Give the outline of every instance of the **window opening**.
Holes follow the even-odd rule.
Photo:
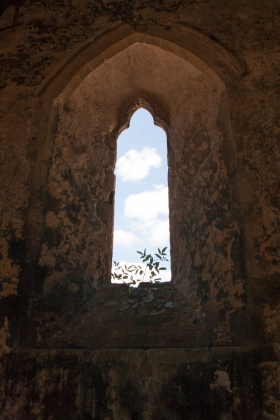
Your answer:
[[[167,140],[165,131],[154,124],[153,116],[146,110],[142,108],[134,113],[131,119],[129,128],[120,134],[117,143],[117,161],[115,171],[116,178],[115,199],[114,233],[113,244],[113,272],[114,270],[114,261],[128,265],[135,264],[140,265],[140,256],[136,251],[142,252],[146,249],[148,253],[155,254],[160,249],[167,247],[166,251],[168,262],[161,262],[159,266],[167,268],[155,277],[161,277],[161,281],[170,281],[171,277],[170,262],[169,206],[168,201],[168,176],[167,153]],[[118,282],[116,279],[111,281]]]

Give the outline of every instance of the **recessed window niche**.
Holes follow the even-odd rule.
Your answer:
[[[233,295],[232,283],[241,281],[243,274],[235,264],[235,258],[240,252],[241,218],[237,191],[235,153],[232,138],[225,86],[218,78],[212,79],[184,59],[152,45],[135,43],[106,61],[89,74],[78,86],[65,102],[57,102],[57,127],[53,141],[52,159],[48,177],[45,218],[46,228],[41,250],[40,264],[47,267],[47,275],[44,286],[47,290],[62,284],[65,288],[73,290],[77,299],[89,296],[95,288],[111,282],[111,267],[113,243],[115,178],[114,171],[116,166],[118,137],[123,129],[128,127],[131,116],[137,109],[143,107],[151,111],[156,124],[164,128],[167,135],[170,236],[170,248],[172,263],[172,282],[180,293],[188,298],[192,306],[212,301],[218,312],[225,310],[226,300],[214,301],[217,293]]]

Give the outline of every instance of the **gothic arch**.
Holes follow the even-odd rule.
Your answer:
[[[188,61],[209,77],[214,80],[218,77],[226,83],[230,81],[232,77],[241,77],[245,72],[245,66],[241,63],[223,47],[208,37],[197,31],[188,27],[170,22],[170,26],[166,28],[162,27],[156,25],[147,32],[141,30],[141,28],[134,30],[130,25],[119,23],[111,27],[80,45],[75,51],[70,54],[53,70],[36,90],[36,95],[44,101],[53,100],[62,93],[65,98],[69,96],[87,75],[104,62],[134,43],[144,43],[150,45],[155,45],[164,50],[171,52]]]
[[[28,259],[31,271],[41,253],[40,263],[48,267],[49,277],[46,283],[50,285],[58,275],[55,266],[58,257],[62,262],[66,249],[59,250],[59,241],[70,244],[81,234],[77,231],[68,235],[66,225],[61,227],[57,246],[43,241],[46,224],[51,237],[58,219],[54,217],[55,211],[46,202],[58,204],[63,190],[56,196],[55,187],[59,179],[68,185],[73,173],[63,155],[64,173],[56,164],[56,156],[65,152],[58,144],[59,138],[70,138],[73,134],[84,130],[83,134],[78,134],[81,150],[91,143],[93,137],[99,138],[93,149],[87,151],[94,161],[96,150],[111,154],[103,165],[104,177],[97,189],[107,188],[99,202],[85,203],[88,207],[93,206],[96,216],[92,233],[100,255],[95,257],[95,262],[81,274],[74,270],[76,277],[94,279],[95,285],[104,282],[109,275],[112,240],[112,204],[114,153],[114,146],[106,147],[114,143],[120,131],[128,126],[131,114],[139,106],[147,107],[155,118],[155,122],[167,130],[169,151],[171,224],[171,252],[177,256],[173,261],[173,277],[176,284],[195,304],[198,291],[205,296],[205,303],[212,307],[215,299],[215,276],[228,278],[226,288],[230,286],[233,276],[238,282],[243,281],[244,273],[238,272],[231,254],[233,248],[238,248],[242,225],[237,187],[236,161],[228,111],[226,88],[228,82],[242,75],[242,69],[236,60],[214,42],[192,30],[184,28],[165,31],[158,28],[155,34],[136,33],[127,25],[121,25],[108,32],[98,40],[89,42],[50,75],[37,92],[40,108],[39,127],[47,121],[41,109],[47,110],[52,104],[47,136],[38,147],[40,157],[34,166],[33,177],[33,194],[31,198],[28,225],[29,236]],[[60,214],[73,213],[78,220],[81,215],[77,197],[80,193],[75,189],[67,192],[69,204],[60,206]],[[87,178],[90,171],[86,162],[87,169],[80,169],[83,177],[74,181],[80,185],[78,189],[85,188],[82,178]],[[226,256],[217,248],[222,247],[220,235],[224,236]],[[163,77],[164,65],[172,75],[170,80]],[[142,57],[147,67],[138,74]],[[198,55],[174,43],[184,43]],[[81,223],[90,226],[89,215]],[[87,182],[87,186],[95,183],[93,175]],[[192,208],[200,208],[201,214],[196,218],[198,212],[193,212]],[[221,214],[221,206],[225,209],[226,217]],[[161,33],[169,40],[158,38]],[[203,201],[201,191],[208,197]],[[56,222],[45,222],[52,217]],[[60,273],[65,271],[64,266],[59,268]],[[97,121],[92,123],[91,116]]]

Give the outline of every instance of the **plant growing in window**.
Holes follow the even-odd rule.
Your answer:
[[[138,285],[141,282],[149,281],[152,283],[161,281],[160,271],[167,269],[159,264],[165,261],[168,261],[166,254],[167,246],[162,249],[158,248],[158,253],[153,254],[147,254],[146,249],[143,252],[137,251],[138,254],[140,254],[141,265],[132,264],[128,266],[127,264],[121,264],[114,261],[114,267],[112,271],[111,276],[113,280],[123,281],[127,285],[131,287]]]

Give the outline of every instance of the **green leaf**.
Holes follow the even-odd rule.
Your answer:
[[[163,248],[162,252],[165,252],[167,248],[166,246],[165,248]]]
[[[160,267],[159,270],[166,270],[166,268],[164,267]]]

